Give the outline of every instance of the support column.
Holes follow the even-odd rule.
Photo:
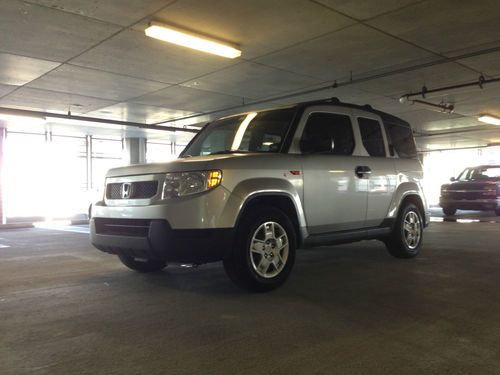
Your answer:
[[[125,150],[126,160],[128,164],[141,164],[146,163],[146,138],[125,138]]]
[[[2,225],[6,224],[6,218],[4,209],[3,192],[3,183],[4,161],[4,147],[5,143],[6,129],[4,128],[0,128],[0,225]]]
[[[94,186],[93,180],[92,161],[92,136],[87,134],[86,139],[86,185],[87,191],[92,190]]]

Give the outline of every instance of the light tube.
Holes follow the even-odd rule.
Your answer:
[[[149,27],[145,30],[145,34],[150,37],[181,46],[213,54],[224,57],[233,59],[241,56],[241,51],[227,44],[213,40],[187,32],[172,26],[151,22]]]

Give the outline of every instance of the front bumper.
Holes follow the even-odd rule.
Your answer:
[[[441,196],[439,204],[442,208],[446,207],[450,207],[458,209],[471,210],[495,210],[500,209],[500,198],[479,199],[471,200],[453,200],[446,197]]]
[[[90,223],[90,233],[91,243],[100,250],[112,254],[141,258],[163,260],[169,262],[180,262],[201,264],[221,260],[231,252],[234,235],[233,229],[172,229],[167,220],[157,219],[124,219],[102,218],[91,218]]]

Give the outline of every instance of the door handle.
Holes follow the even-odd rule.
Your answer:
[[[355,174],[360,178],[368,178],[371,174],[372,173],[371,169],[367,166],[357,166],[355,169]]]

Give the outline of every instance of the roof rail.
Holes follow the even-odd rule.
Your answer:
[[[330,97],[332,98],[327,98],[314,100],[305,102],[298,103],[301,105],[305,105],[324,104],[341,104],[342,102],[336,97]]]

